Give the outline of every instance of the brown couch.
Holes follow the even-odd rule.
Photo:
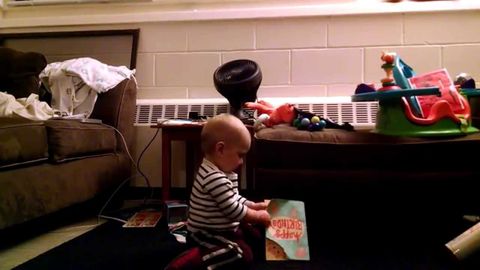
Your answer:
[[[124,144],[116,129],[124,136],[127,146],[132,149],[134,134],[133,126],[135,111],[137,84],[134,79],[126,79],[107,92],[99,95],[90,118],[101,119],[103,124],[82,123],[74,120],[57,120],[35,121],[7,118],[0,119],[0,229],[8,228],[78,204],[89,201],[103,194],[112,192],[120,183],[131,175],[132,164],[125,150]]]

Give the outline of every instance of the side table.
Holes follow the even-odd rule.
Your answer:
[[[184,141],[186,145],[185,150],[186,178],[186,188],[189,192],[193,183],[195,173],[201,161],[202,155],[200,144],[200,137],[204,122],[191,122],[193,123],[175,124],[162,123],[150,126],[153,128],[158,128],[162,129],[162,162],[161,166],[162,170],[162,201],[166,201],[172,199],[170,193],[171,185],[172,181],[171,176],[171,164],[172,150],[171,143],[174,141]],[[247,154],[245,162],[247,182],[247,188],[250,187],[253,182],[253,169],[250,161],[252,160],[251,155],[252,151],[250,150]],[[246,125],[253,138],[254,130],[252,126]]]

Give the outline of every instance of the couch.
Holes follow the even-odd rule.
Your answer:
[[[0,118],[0,229],[11,228],[76,205],[91,201],[100,196],[106,198],[125,180],[132,175],[132,164],[125,147],[132,151],[134,136],[134,123],[137,87],[135,79],[126,79],[107,92],[99,94],[90,118],[103,120],[101,124],[85,123],[75,120],[58,120],[34,121],[17,118]],[[97,211],[102,206],[98,204]]]

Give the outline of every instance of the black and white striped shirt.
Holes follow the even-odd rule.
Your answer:
[[[196,232],[200,230],[211,231],[235,230],[238,226],[240,220],[246,215],[247,207],[243,204],[248,200],[239,194],[238,189],[238,179],[235,177],[229,177],[210,161],[203,159],[195,179],[190,197],[187,227],[190,232]]]

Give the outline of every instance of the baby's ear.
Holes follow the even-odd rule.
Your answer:
[[[216,143],[215,146],[215,152],[218,153],[223,153],[225,148],[225,144],[224,141],[220,141]]]

